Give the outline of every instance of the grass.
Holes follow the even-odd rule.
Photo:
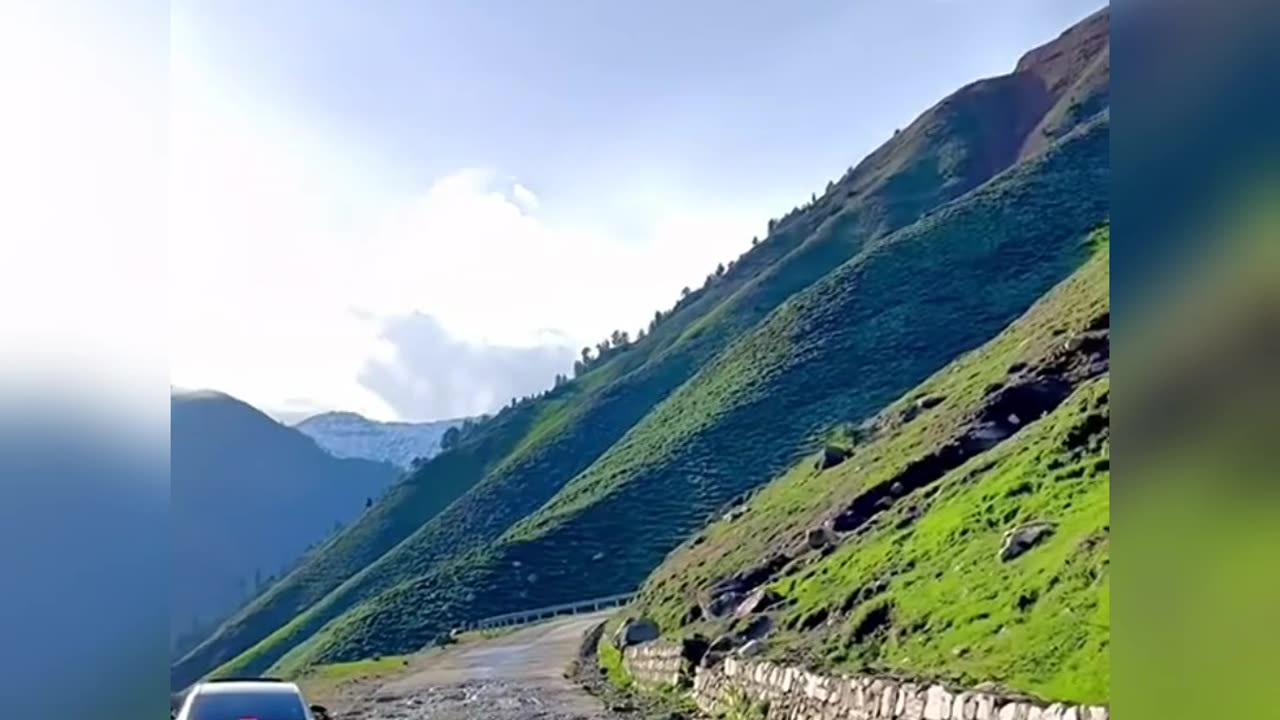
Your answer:
[[[722,720],[766,720],[770,706],[767,701],[754,702],[745,692],[739,690],[730,692],[724,703],[724,707],[716,716]]]
[[[838,422],[868,415],[957,355],[990,337],[1080,262],[1087,252],[1074,240],[1106,215],[1109,159],[1106,121],[1064,137],[1053,150],[971,192],[1012,160],[1020,143],[1022,91],[1013,80],[977,83],[937,106],[854,169],[821,198],[778,223],[775,231],[714,282],[685,298],[647,337],[547,396],[501,413],[468,437],[463,447],[436,457],[359,523],[180,663],[174,678],[220,673],[262,672],[418,649],[461,620],[632,589],[683,539],[714,516],[730,497],[766,482],[809,450]],[[437,486],[441,502],[415,502],[422,489]]]
[[[600,667],[605,670],[607,678],[611,684],[622,690],[628,690],[632,688],[633,680],[623,663],[623,656],[621,651],[612,644],[611,640],[615,631],[624,619],[619,617],[608,622],[597,647],[597,656]]]
[[[1104,376],[1083,384],[1055,411],[1000,445],[943,475],[935,484],[893,505],[863,532],[828,555],[795,561],[768,585],[785,600],[770,614],[777,628],[768,642],[772,656],[823,669],[872,672],[948,680],[966,686],[988,681],[1053,700],[1105,703],[1109,698],[1109,440],[1096,418],[1109,418],[1109,380]],[[716,523],[671,556],[647,582],[632,612],[646,612],[671,634],[701,632],[710,635],[733,631],[733,623],[690,621],[688,613],[713,583],[750,567],[795,541],[865,491],[892,481],[911,462],[941,445],[971,422],[991,386],[1001,384],[1013,363],[1035,363],[1108,311],[1109,231],[1091,236],[1095,258],[1001,335],[943,370],[879,414],[872,439],[856,448],[851,459],[831,470],[817,473],[809,462],[795,466],[751,500],[741,518]],[[1006,564],[995,557],[1005,530],[1032,519],[1056,522],[1057,532],[1033,552]],[[918,398],[945,398],[922,417],[907,419]]]

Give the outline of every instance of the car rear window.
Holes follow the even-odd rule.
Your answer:
[[[308,720],[301,698],[295,694],[281,692],[221,691],[216,693],[199,694],[194,700],[191,710],[191,720]]]

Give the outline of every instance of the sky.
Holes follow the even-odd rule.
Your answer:
[[[337,408],[384,420],[425,420],[475,415],[550,386],[555,373],[568,372],[579,349],[620,328],[634,332],[716,267],[745,251],[770,220],[804,201],[933,104],[968,81],[1009,72],[1020,56],[1102,5],[1094,0],[921,0],[894,2],[673,1],[618,3],[581,0],[497,1],[178,0],[170,15],[169,252],[170,373],[175,387],[221,389],[286,420]]]

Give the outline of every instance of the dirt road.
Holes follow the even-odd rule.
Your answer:
[[[610,712],[595,698],[564,677],[564,670],[577,655],[584,633],[608,615],[604,613],[567,618],[521,629],[503,636],[433,651],[411,660],[408,667],[394,677],[367,680],[346,685],[332,697],[315,698],[325,703],[339,720],[611,720],[619,716]]]

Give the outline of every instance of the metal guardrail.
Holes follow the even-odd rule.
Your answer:
[[[462,632],[520,625],[563,615],[574,615],[586,612],[591,612],[623,605],[636,595],[632,592],[522,611],[503,614],[489,617],[467,623],[455,628],[454,632]]]

